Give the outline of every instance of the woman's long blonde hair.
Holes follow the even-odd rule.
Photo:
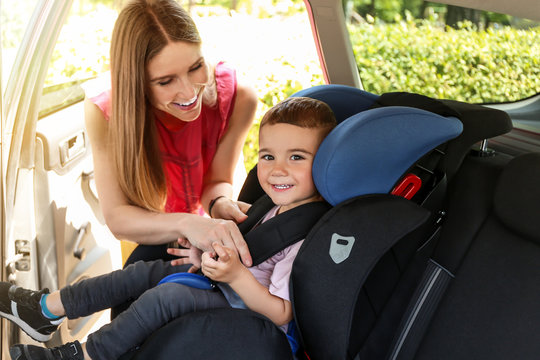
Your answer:
[[[153,58],[170,42],[181,41],[200,44],[201,40],[195,24],[187,12],[175,0],[135,0],[126,5],[119,15],[113,30],[110,59],[111,63],[112,107],[109,129],[109,143],[111,147],[112,160],[117,172],[117,179],[122,190],[132,204],[154,211],[163,211],[167,194],[167,181],[163,168],[152,107],[147,96],[146,67],[149,61]],[[211,77],[205,102],[215,102],[215,80]]]

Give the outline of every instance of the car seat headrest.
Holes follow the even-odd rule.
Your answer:
[[[440,167],[450,180],[457,171],[461,164],[465,156],[469,153],[471,146],[480,141],[504,134],[508,132],[512,129],[512,123],[508,114],[503,111],[476,104],[471,104],[458,101],[433,99],[423,95],[404,92],[392,92],[383,94],[376,99],[372,107],[389,106],[409,106],[433,112],[443,116],[454,116],[460,119],[463,124],[463,130],[459,137],[449,142],[448,146],[446,150],[446,155]]]
[[[504,224],[515,232],[540,243],[540,153],[530,153],[515,158],[507,164],[498,181],[494,197],[494,209],[496,214]]]
[[[379,96],[353,87],[342,85],[319,85],[302,90],[292,95],[294,97],[307,97],[319,100],[325,102],[333,111],[337,121],[339,123],[353,115],[370,108]]]
[[[343,201],[360,195],[390,192],[394,185],[406,171],[425,154],[439,145],[459,135],[462,130],[462,123],[456,118],[444,117],[423,110],[396,106],[367,110],[348,118],[331,131],[321,144],[314,160],[313,169],[314,182],[321,195],[333,206]]]

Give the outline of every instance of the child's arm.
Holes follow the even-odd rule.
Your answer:
[[[202,270],[204,274],[213,280],[228,283],[231,287],[242,299],[249,309],[264,315],[279,326],[286,324],[293,319],[291,303],[277,296],[271,294],[268,289],[259,283],[252,274],[240,261],[237,253],[231,249],[225,247],[218,243],[213,244],[215,253],[205,252],[202,257]],[[218,260],[213,259],[217,254]]]

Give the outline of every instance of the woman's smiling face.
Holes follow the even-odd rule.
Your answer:
[[[162,49],[160,53],[150,60],[146,68],[150,102],[156,108],[172,115],[182,121],[189,122],[197,119],[201,111],[202,103],[202,95],[209,78],[207,65],[201,51],[200,44],[178,41],[180,42],[171,42]]]

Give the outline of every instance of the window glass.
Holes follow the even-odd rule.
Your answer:
[[[2,82],[1,86],[4,91],[18,50],[21,43],[29,20],[37,3],[37,0],[18,0],[16,1],[0,1],[0,14],[1,46]]]
[[[260,100],[255,124],[248,136],[244,150],[245,165],[249,170],[257,161],[257,147],[258,122],[267,109],[298,90],[323,83],[323,78],[306,9],[302,0],[283,0],[227,1],[219,0],[189,1],[179,1],[191,14],[201,34],[204,54],[209,62],[228,61],[237,71],[238,80],[253,86]],[[46,85],[40,106],[42,116],[82,99],[84,95],[80,83],[97,76],[99,81],[92,81],[84,84],[85,91],[94,93],[103,86],[107,86],[108,76],[110,39],[118,11],[128,0],[75,0],[68,19],[62,30],[53,54],[46,81]]]
[[[237,2],[236,9],[231,8],[235,2],[226,3],[222,2],[223,6],[209,5],[192,7],[191,12],[201,34],[205,57],[212,63],[223,60],[233,65],[237,72],[238,80],[254,87],[259,99],[255,123],[248,135],[244,148],[244,160],[246,169],[250,170],[257,162],[258,143],[258,124],[264,113],[273,105],[298,91],[324,82],[321,68],[313,39],[308,15],[303,0],[260,1]]]
[[[346,2],[345,10],[351,42],[364,88],[368,91],[380,94],[393,91],[405,91],[423,94],[431,97],[451,99],[473,103],[495,103],[515,101],[540,93],[540,24],[510,16],[418,0],[351,0]]]
[[[84,91],[81,84],[109,70],[109,54],[110,38],[117,14],[112,1],[104,0],[85,1],[81,0],[75,0],[57,41],[51,59],[45,81],[44,89],[40,104],[40,118],[84,98]]]

